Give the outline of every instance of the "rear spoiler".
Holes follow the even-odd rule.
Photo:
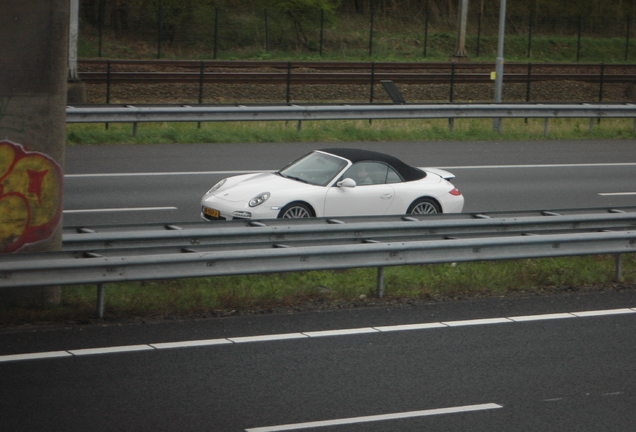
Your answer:
[[[450,180],[456,177],[455,176],[455,175],[445,170],[437,168],[431,168],[428,167],[424,168],[419,168],[427,172],[429,172],[437,175],[445,179],[446,180]]]

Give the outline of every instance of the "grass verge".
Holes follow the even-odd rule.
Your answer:
[[[636,278],[636,255],[630,254],[623,257],[623,281],[615,283],[615,257],[608,255],[499,261],[392,267],[385,268],[385,298],[377,300],[377,270],[373,268],[327,271],[314,271],[291,273],[118,283],[106,284],[106,307],[105,316],[107,320],[158,319],[180,317],[214,317],[243,314],[283,312],[329,308],[344,308],[418,301],[443,301],[474,297],[553,293],[567,291],[592,291],[633,288]],[[92,285],[62,287],[62,297],[60,305],[41,309],[0,306],[0,326],[10,326],[38,323],[88,323],[96,318],[96,287]]]
[[[394,141],[481,140],[533,140],[546,138],[544,119],[504,119],[501,134],[494,131],[492,119],[459,119],[455,121],[452,132],[447,119],[436,120],[375,120],[371,122],[364,120],[344,121],[304,121],[298,131],[298,122],[240,122],[202,123],[200,128],[196,123],[148,123],[140,124],[134,137],[132,124],[110,124],[107,130],[103,124],[68,124],[67,129],[67,145],[94,144],[144,144],[261,142],[336,142],[359,141]],[[591,129],[589,119],[554,119],[549,122],[547,136],[551,139],[635,139],[636,135],[633,119],[604,119],[600,122],[594,121]]]

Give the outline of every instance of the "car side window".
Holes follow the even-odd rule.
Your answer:
[[[387,167],[388,169],[387,178],[386,183],[398,183],[402,182],[402,180],[400,176],[391,167]]]
[[[359,162],[352,165],[344,174],[342,178],[351,178],[356,181],[357,186],[358,185],[384,184],[390,182],[394,183],[396,181],[389,181],[387,176],[391,176],[392,180],[394,175],[400,182],[399,177],[391,168],[384,164],[375,162]]]

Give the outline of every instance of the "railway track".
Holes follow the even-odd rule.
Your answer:
[[[478,63],[420,63],[326,62],[239,61],[184,61],[116,60],[80,60],[80,79],[88,83],[118,83],[141,84],[176,83],[273,84],[310,84],[363,85],[388,80],[404,84],[448,84],[452,81],[457,84],[490,83],[494,64]],[[605,65],[593,64],[540,64],[508,63],[503,81],[510,83],[571,80],[592,83],[636,83],[636,64]]]
[[[79,77],[86,86],[87,100],[71,103],[121,103],[128,104],[151,103],[339,103],[392,102],[379,85],[384,81],[391,81],[398,86],[409,103],[476,101],[492,101],[494,63],[402,62],[235,61],[215,60],[95,60],[83,59],[78,62]],[[636,102],[636,64],[506,63],[504,79],[504,100],[512,102]]]

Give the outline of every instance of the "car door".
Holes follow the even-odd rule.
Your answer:
[[[374,162],[359,162],[351,166],[339,180],[350,178],[357,182],[355,187],[338,186],[334,185],[328,189],[325,199],[325,216],[383,215],[387,212],[395,196],[395,192],[392,186],[386,183],[390,168],[385,164]]]

